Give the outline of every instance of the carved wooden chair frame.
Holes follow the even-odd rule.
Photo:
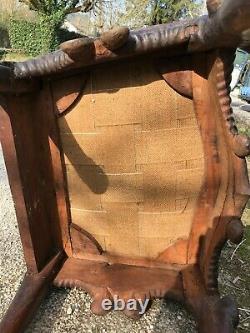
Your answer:
[[[16,333],[24,330],[50,285],[84,288],[94,297],[91,309],[95,314],[105,314],[100,304],[104,298],[112,299],[114,293],[127,300],[133,296],[137,299],[170,297],[188,306],[195,315],[200,333],[233,333],[238,323],[238,312],[234,301],[227,297],[221,298],[218,289],[218,263],[221,251],[227,240],[238,243],[243,239],[241,216],[250,194],[250,190],[245,158],[250,152],[250,140],[238,133],[233,117],[229,92],[236,46],[244,43],[244,31],[249,29],[250,0],[230,1],[218,1],[208,1],[209,15],[191,21],[158,26],[130,32],[125,28],[114,29],[95,40],[84,38],[64,43],[58,52],[21,63],[3,63],[0,68],[0,136],[16,211],[27,267],[27,273],[16,296],[0,326],[0,331],[4,333]],[[97,247],[81,230],[69,224],[69,206],[61,145],[58,127],[58,118],[72,107],[81,95],[89,72],[101,63],[106,62],[111,66],[113,62],[125,61],[136,56],[155,63],[155,69],[173,89],[182,95],[192,99],[202,139],[205,158],[205,180],[199,196],[189,242],[176,244],[166,255],[170,263],[161,264],[152,260],[139,261],[117,258],[112,263],[108,257],[102,262],[84,260],[85,250],[97,257],[102,255]],[[188,255],[183,264],[175,264],[175,256],[183,257],[184,248]],[[125,311],[128,316],[137,317],[139,311]]]

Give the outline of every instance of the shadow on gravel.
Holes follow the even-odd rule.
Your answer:
[[[243,105],[239,108],[241,108],[241,110],[245,111],[250,112],[250,104],[248,105]]]
[[[243,103],[239,100],[235,100],[231,103],[232,107],[240,107],[242,104]]]
[[[51,287],[46,297],[42,302],[31,323],[24,333],[53,332],[57,332],[56,326],[56,319],[60,317],[63,310],[63,306],[68,296],[70,289],[60,288]],[[40,326],[42,322],[42,327]]]
[[[168,300],[163,300],[162,302],[161,309],[156,319],[155,319],[153,332],[156,333],[168,332],[167,329],[169,324],[175,322],[175,328],[174,333],[196,333],[196,325],[194,319],[190,313],[185,309],[185,307],[177,302]]]

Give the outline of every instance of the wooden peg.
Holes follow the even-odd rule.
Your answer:
[[[94,41],[88,37],[82,37],[84,38],[80,38],[68,41],[65,42],[60,45],[60,49],[66,53],[71,59],[79,61],[89,60],[95,56],[95,52]]]
[[[242,241],[243,237],[244,227],[241,220],[238,218],[234,218],[228,223],[227,228],[227,237],[231,242],[235,244],[239,244]]]
[[[101,41],[105,47],[111,51],[113,51],[119,48],[124,45],[127,41],[129,36],[129,29],[126,27],[117,27],[103,33],[100,38]]]

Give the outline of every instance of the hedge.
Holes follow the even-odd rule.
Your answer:
[[[19,49],[27,55],[36,56],[42,53],[46,53],[55,47],[55,26],[53,22],[42,20],[44,19],[39,18],[37,22],[32,22],[26,21],[22,19],[15,19],[13,18],[10,20],[9,31],[11,47],[14,49]]]
[[[31,56],[35,56],[53,51],[58,48],[61,42],[71,39],[80,37],[81,35],[69,32],[69,31],[60,28],[62,22],[64,18],[60,12],[50,16],[39,16],[37,21],[33,22],[27,21],[23,19],[17,19],[13,18],[10,20],[9,29],[10,41],[12,49],[19,49],[26,54]]]

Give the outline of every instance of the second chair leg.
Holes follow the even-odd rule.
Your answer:
[[[53,258],[47,266],[40,273],[33,275],[26,274],[22,283],[15,297],[3,319],[0,325],[0,333],[22,333],[26,329],[42,300],[46,294],[54,278],[61,266],[64,259],[64,254],[60,253],[60,254]]]

